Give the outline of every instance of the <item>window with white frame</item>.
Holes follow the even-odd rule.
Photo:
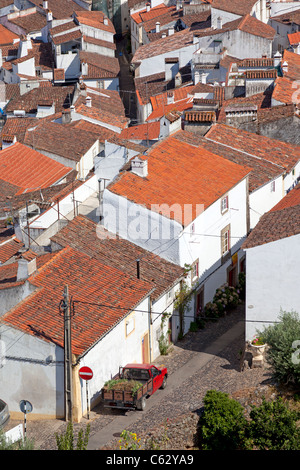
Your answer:
[[[191,266],[191,280],[192,282],[196,280],[199,276],[199,259],[197,259]]]
[[[229,202],[228,195],[227,195],[221,199],[221,212],[222,214],[226,212],[229,208]]]
[[[221,255],[223,256],[230,251],[230,225],[227,225],[221,232]]]
[[[135,327],[135,319],[133,315],[132,317],[131,317],[127,319],[125,324],[126,328],[126,336],[127,336],[134,331]]]

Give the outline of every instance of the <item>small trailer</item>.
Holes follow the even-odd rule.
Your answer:
[[[167,372],[167,368],[163,367],[159,368],[150,364],[128,364],[124,367],[121,367],[118,374],[101,389],[101,396],[105,407],[124,409],[133,409],[144,410],[146,405],[146,398],[151,395],[152,395],[159,389],[164,389],[166,386],[168,373]]]

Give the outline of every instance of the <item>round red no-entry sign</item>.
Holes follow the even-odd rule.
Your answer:
[[[84,380],[90,380],[93,376],[93,372],[89,367],[85,366],[79,369],[79,376]]]

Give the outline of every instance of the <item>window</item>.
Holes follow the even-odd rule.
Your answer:
[[[125,324],[126,326],[126,336],[130,335],[130,333],[132,333],[134,331],[135,327],[135,321],[134,317],[130,317],[132,318],[127,319]]]
[[[221,212],[222,214],[226,212],[229,209],[228,196],[225,196],[225,197],[221,199]]]
[[[272,181],[271,184],[271,192],[275,192],[275,181]]]
[[[192,236],[195,232],[195,225],[193,222],[190,228],[190,235]]]
[[[191,266],[191,280],[192,282],[199,277],[199,260],[196,260]]]
[[[229,252],[230,248],[230,225],[227,225],[221,232],[221,252],[222,256]]]

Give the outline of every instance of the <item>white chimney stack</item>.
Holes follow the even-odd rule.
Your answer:
[[[47,12],[47,22],[52,22],[53,18],[53,15],[51,11],[49,9]]]
[[[43,0],[43,8],[47,10],[48,10],[48,1],[47,0]]]
[[[22,258],[21,257],[18,261],[17,280],[17,281],[26,280],[32,273],[36,271],[37,266],[36,265],[36,258],[29,260]]]
[[[141,177],[147,177],[148,175],[148,163],[147,159],[140,159],[137,155],[131,162],[131,172]]]
[[[151,7],[151,5],[152,4],[148,3],[146,5],[146,11],[149,12]]]
[[[86,96],[86,103],[85,101],[86,106],[91,107],[92,105],[92,100],[90,96]]]
[[[160,22],[156,22],[156,33],[159,33],[160,31]]]
[[[105,15],[103,20],[104,24],[104,25],[108,25],[108,19]]]

